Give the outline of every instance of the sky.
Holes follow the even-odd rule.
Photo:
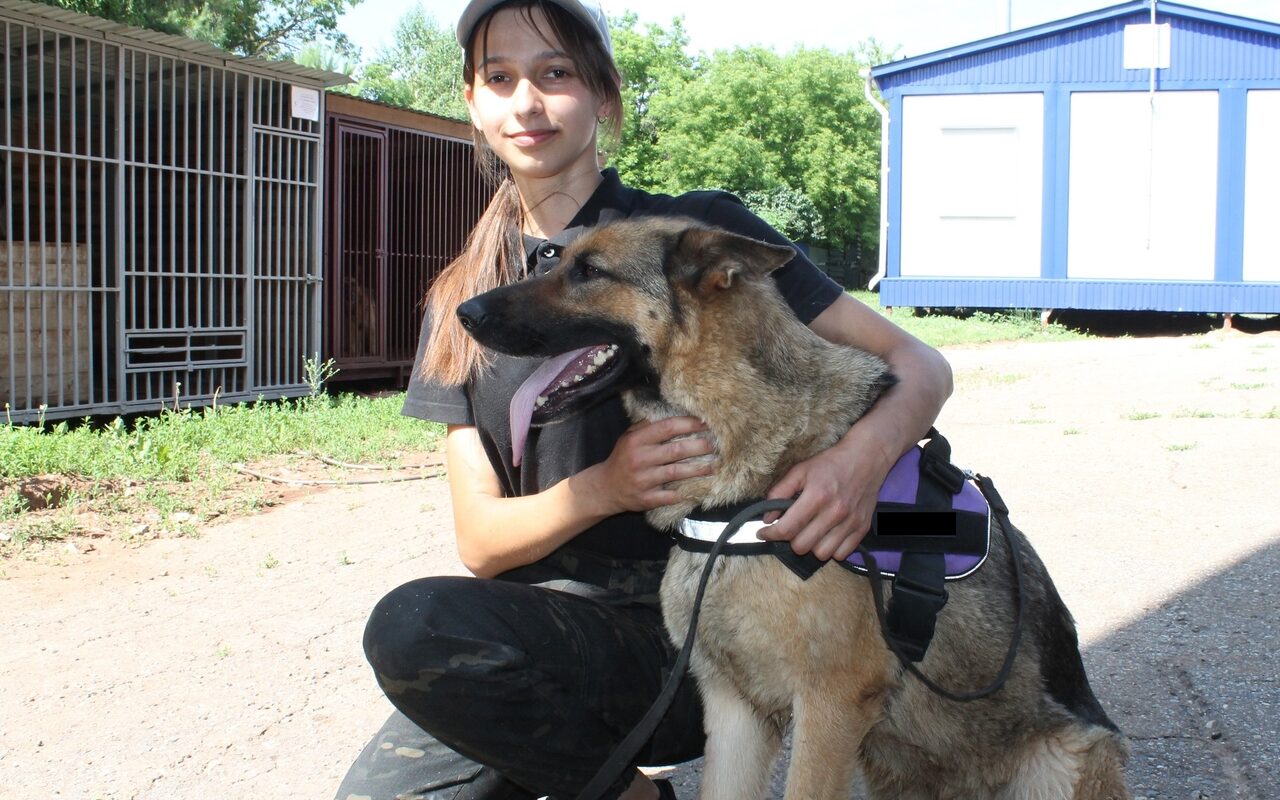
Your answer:
[[[668,26],[674,17],[683,16],[693,53],[760,44],[783,53],[799,45],[845,51],[871,36],[901,56],[914,56],[1003,33],[1011,28],[1016,30],[1117,4],[1122,0],[900,0],[789,0],[779,5],[738,0],[601,0],[602,7],[612,17],[634,10],[641,21]],[[368,60],[380,46],[391,42],[396,23],[406,11],[419,4],[436,20],[452,27],[467,0],[364,0],[341,19],[340,27],[361,49]],[[1182,4],[1280,23],[1280,0],[1188,0]]]

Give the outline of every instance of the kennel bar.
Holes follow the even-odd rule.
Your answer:
[[[135,411],[306,393],[303,358],[319,355],[320,233],[322,194],[324,86],[346,81],[346,77],[293,65],[233,57],[209,45],[19,0],[0,0],[0,68],[4,106],[0,136],[0,207],[5,215],[0,244],[0,402],[12,422]],[[310,93],[315,114],[290,104],[296,92]]]

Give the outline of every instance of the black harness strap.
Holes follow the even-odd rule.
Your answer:
[[[893,580],[891,600],[883,627],[886,640],[897,645],[896,653],[913,663],[923,659],[935,632],[936,618],[949,599],[945,586],[945,552],[921,552],[904,547],[899,568]],[[931,428],[921,452],[920,473],[916,499],[918,505],[933,509],[952,508],[952,498],[962,490],[965,479],[964,472],[951,463],[951,449],[948,441],[935,429]],[[874,565],[874,558],[867,558],[871,542],[864,540],[864,546],[860,549],[868,566]]]
[[[884,633],[886,640],[893,642],[912,663],[922,660],[934,635],[937,616],[948,601],[948,594],[945,588],[945,555],[940,553],[903,552],[899,570],[893,580],[892,596],[886,616]],[[869,551],[864,550],[863,555],[869,567],[874,563],[874,556],[867,560]]]

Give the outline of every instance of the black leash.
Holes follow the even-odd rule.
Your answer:
[[[781,511],[790,507],[792,500],[765,500],[747,507],[731,519],[709,553],[698,584],[686,637],[670,673],[660,693],[643,717],[606,760],[586,786],[577,796],[576,800],[595,800],[628,768],[639,751],[651,736],[672,703],[686,672],[693,645],[703,598],[715,562],[729,538],[747,522],[771,511]]]
[[[745,523],[772,511],[784,511],[792,505],[792,499],[763,500],[744,508],[728,522],[709,552],[700,577],[684,642],[660,693],[643,717],[606,760],[586,786],[577,796],[575,800],[596,800],[628,767],[655,730],[672,703],[687,670],[695,637],[702,601],[715,563],[727,542]],[[1021,556],[1011,534],[1007,507],[988,478],[976,476],[979,487],[998,519],[1011,555],[1015,577],[1017,615],[1009,649],[1001,669],[988,687],[969,693],[955,693],[940,686],[925,676],[901,651],[889,633],[882,593],[883,577],[872,554],[860,546],[858,550],[866,563],[875,609],[883,638],[906,671],[922,682],[930,691],[955,702],[968,702],[989,696],[1002,688],[1010,673],[1020,642],[1025,615]]]

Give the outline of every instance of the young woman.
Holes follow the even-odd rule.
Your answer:
[[[605,125],[617,130],[622,109],[607,22],[600,9],[579,0],[473,0],[458,22],[468,103],[481,163],[506,175],[462,254],[432,286],[420,346],[420,370],[409,390],[404,413],[448,424],[446,451],[459,555],[475,576],[418,579],[389,593],[373,610],[365,635],[365,650],[381,686],[399,712],[365,750],[338,794],[390,799],[397,795],[461,798],[573,798],[644,712],[659,691],[674,658],[657,605],[657,591],[670,543],[644,522],[643,512],[676,499],[663,485],[715,467],[684,462],[709,450],[702,438],[675,439],[703,427],[699,419],[679,418],[633,427],[615,397],[557,425],[531,432],[514,460],[507,404],[537,362],[483,352],[458,326],[452,309],[481,291],[554,267],[564,246],[589,226],[634,215],[681,214],[766,241],[788,242],[729,195],[712,191],[661,197],[625,187],[613,171],[599,169],[598,133]],[[763,535],[824,559],[849,555],[868,528],[879,488],[892,464],[928,430],[951,390],[950,369],[940,355],[847,295],[800,254],[774,276],[796,315],[822,336],[880,354],[901,382],[833,448],[794,468],[778,482],[769,497],[795,497],[795,503]],[[638,765],[672,764],[700,756],[703,734],[696,687],[689,680],[638,761]],[[670,785],[631,769],[605,797],[674,798]]]

